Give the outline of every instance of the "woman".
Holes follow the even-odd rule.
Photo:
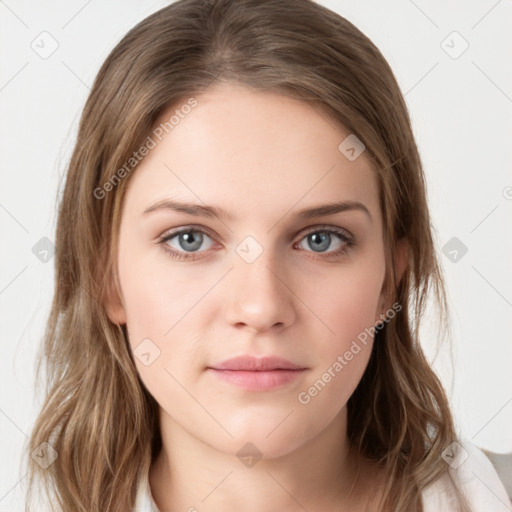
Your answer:
[[[507,499],[501,483],[482,452],[457,438],[445,393],[423,354],[418,339],[419,322],[430,290],[438,301],[441,322],[446,311],[443,282],[433,245],[423,172],[405,104],[390,68],[376,47],[348,21],[311,1],[181,0],[142,20],[113,50],[100,70],[84,109],[60,207],[56,243],[56,290],[44,346],[50,390],[31,437],[31,479],[39,477],[61,511],[282,510],[493,510]],[[495,493],[481,491],[479,479]]]

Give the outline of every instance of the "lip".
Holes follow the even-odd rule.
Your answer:
[[[248,355],[244,355],[228,359],[218,364],[214,364],[211,368],[217,370],[230,370],[237,371],[241,370],[252,371],[292,370],[297,370],[306,369],[305,367],[294,363],[286,359],[274,356],[269,356],[260,358]]]
[[[275,389],[300,378],[308,368],[301,366],[283,358],[273,356],[260,358],[245,355],[229,359],[209,367],[206,370],[212,373],[222,380],[248,390],[261,391]]]

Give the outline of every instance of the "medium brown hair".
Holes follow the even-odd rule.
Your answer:
[[[138,481],[161,449],[157,403],[142,384],[133,361],[125,327],[113,324],[105,312],[105,300],[119,289],[116,262],[121,206],[126,189],[135,168],[100,198],[93,192],[111,180],[143,143],[164,111],[204,92],[221,81],[234,82],[256,90],[274,92],[307,102],[334,124],[346,128],[363,142],[378,179],[386,249],[386,281],[391,300],[399,303],[403,309],[377,333],[368,367],[348,403],[348,434],[351,445],[365,457],[384,467],[386,477],[385,504],[399,512],[422,511],[421,491],[449,471],[440,454],[456,437],[447,399],[419,344],[419,325],[430,291],[438,304],[441,322],[446,322],[447,303],[430,222],[423,170],[405,102],[389,65],[371,41],[346,19],[310,0],[215,0],[179,0],[144,19],[117,44],[101,67],[83,111],[59,209],[56,237],[55,291],[38,372],[45,363],[47,381],[46,397],[30,438],[30,453],[46,441],[58,452],[58,458],[45,470],[29,458],[31,490],[39,479],[61,512],[125,512],[133,508]],[[394,275],[394,254],[399,240],[406,240],[409,250],[405,272],[398,283]]]

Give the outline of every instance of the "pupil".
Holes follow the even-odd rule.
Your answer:
[[[320,233],[315,233],[311,235],[310,234],[311,241],[315,244],[317,244],[317,248],[323,249],[327,249],[329,246],[330,242],[329,237],[330,239],[330,235],[328,233],[318,234]],[[317,243],[320,242],[320,244]]]
[[[197,237],[194,237],[194,236],[191,231],[186,233],[182,233],[181,237],[181,241],[185,244],[185,248],[186,248],[193,251],[197,250],[201,246],[202,240],[202,234],[198,233],[197,232]],[[195,242],[194,243],[194,238],[196,238]],[[189,244],[188,248],[187,244]]]

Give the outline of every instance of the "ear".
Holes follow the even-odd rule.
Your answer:
[[[404,237],[396,242],[395,248],[394,259],[395,285],[397,288],[407,267],[409,262],[409,245],[407,239]],[[379,312],[380,316],[376,319],[376,324],[381,323],[387,312],[391,307],[391,287],[386,279],[384,282],[381,292],[379,306]]]
[[[126,314],[125,309],[116,285],[115,277],[114,277],[111,271],[108,276],[105,291],[103,297],[103,305],[108,317],[112,323],[119,325],[126,324]]]
[[[407,267],[409,262],[409,244],[407,238],[403,238],[397,241],[395,251],[395,285],[398,286]]]

